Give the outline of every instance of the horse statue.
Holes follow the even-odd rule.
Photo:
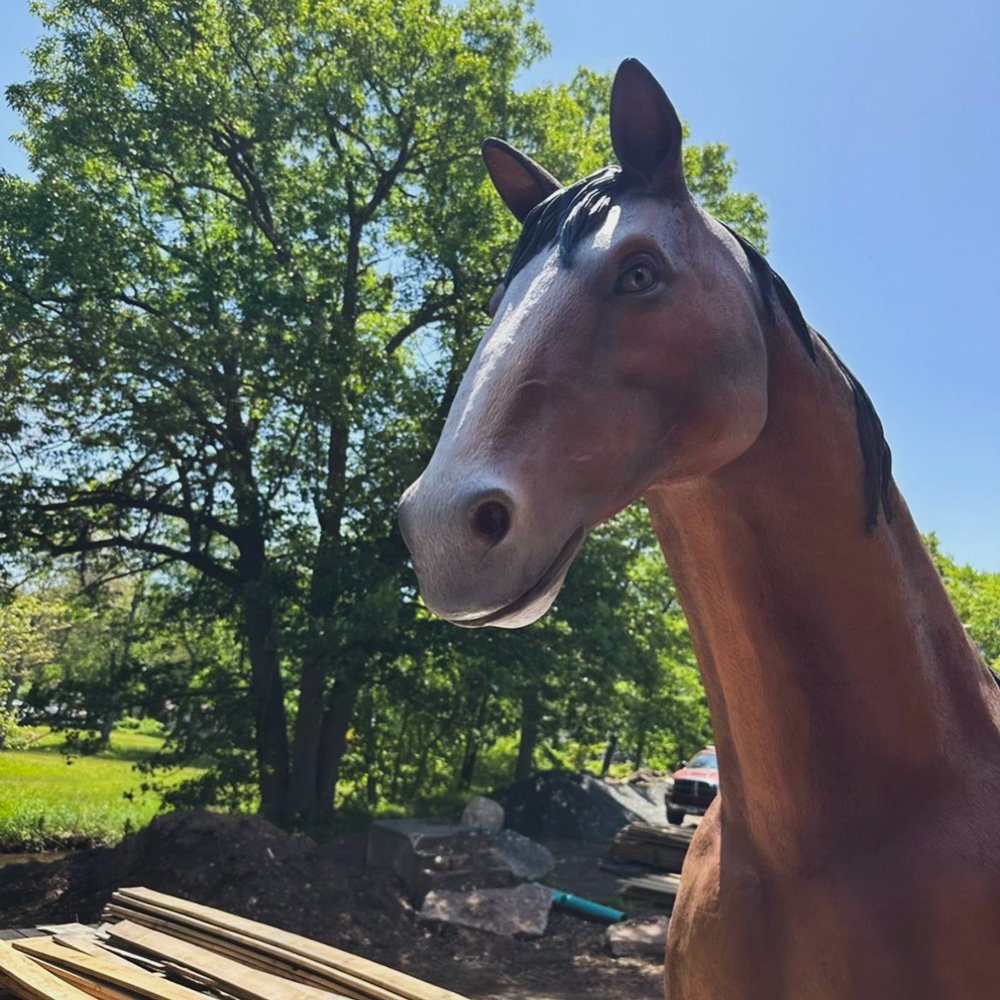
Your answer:
[[[491,304],[493,320],[467,370],[427,469],[400,500],[400,522],[428,609],[460,627],[518,627],[548,610],[588,530],[643,497],[688,620],[708,700],[724,786],[691,841],[668,937],[665,977],[668,1000],[994,1000],[1000,996],[1000,690],[963,629],[893,480],[882,426],[865,391],[821,336],[806,323],[789,289],[752,246],[694,204],[684,182],[679,118],[659,84],[638,61],[627,60],[615,75],[609,127],[618,162],[565,188],[523,152],[492,138],[482,148],[497,193],[524,226],[505,277]]]

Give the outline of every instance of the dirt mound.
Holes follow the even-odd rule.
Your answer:
[[[637,822],[665,824],[662,783],[632,785],[602,780],[588,773],[554,770],[540,773],[515,784],[493,792],[491,796],[503,806],[505,811],[505,826],[534,839],[580,840],[594,842],[609,841],[626,823]]]
[[[51,863],[32,863],[0,869],[0,926],[28,926],[42,922],[97,921],[112,892],[121,886],[142,885],[310,935],[318,928],[325,934],[361,944],[374,937],[392,936],[398,927],[412,922],[409,908],[392,886],[363,867],[364,838],[343,838],[323,848],[305,837],[291,836],[259,818],[243,815],[220,815],[200,811],[164,815],[114,848],[100,848]],[[348,896],[366,900],[359,914],[346,914],[340,907],[330,908],[329,900]]]
[[[521,941],[453,927],[431,929],[418,923],[399,880],[364,867],[364,836],[341,838],[325,845],[285,833],[255,817],[192,812],[165,815],[114,848],[92,850],[54,862],[15,865],[0,869],[0,928],[77,920],[94,923],[114,889],[129,885],[143,885],[314,937],[480,1000],[601,996],[609,1000],[653,1000],[662,994],[660,971],[656,963],[612,958],[606,950],[603,927],[554,912],[544,939]]]

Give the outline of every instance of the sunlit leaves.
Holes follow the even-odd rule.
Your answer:
[[[936,535],[930,534],[925,540],[950,598],[971,639],[975,644],[986,661],[994,670],[1000,673],[1000,573],[979,572],[968,566],[959,566],[953,559],[941,552]]]

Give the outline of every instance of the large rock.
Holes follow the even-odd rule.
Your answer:
[[[542,886],[526,883],[513,888],[479,889],[468,892],[433,890],[426,895],[419,914],[420,920],[454,924],[478,929],[501,936],[538,937],[544,934],[552,901],[552,894]]]
[[[470,827],[430,820],[413,819],[378,820],[370,826],[367,847],[367,862],[369,866],[393,872],[408,886],[413,904],[418,905],[430,889],[466,890],[471,888],[512,886],[521,879],[512,872],[510,865],[492,848],[490,834]]]
[[[540,880],[555,868],[555,858],[547,848],[523,835],[511,830],[500,830],[489,835],[492,850],[499,860],[508,867],[516,878],[532,881]]]
[[[425,894],[432,889],[464,890],[513,886],[522,881],[534,881],[546,876],[555,866],[555,859],[546,848],[515,832],[502,830],[493,832],[434,820],[399,819],[375,821],[370,828],[367,845],[367,862],[369,866],[395,873],[407,884],[413,905],[419,905]]]
[[[467,826],[492,832],[502,830],[504,823],[504,811],[502,806],[494,800],[483,796],[474,796],[466,805],[461,817],[461,824]]]
[[[653,918],[630,920],[612,925],[607,928],[606,937],[610,949],[615,956],[643,956],[663,960],[669,919],[666,915]]]
[[[507,827],[532,838],[556,838],[597,842],[611,839],[621,827],[631,822],[665,825],[664,784],[632,785],[601,780],[592,774],[564,771],[541,772],[530,778],[494,792],[493,797],[504,807]]]

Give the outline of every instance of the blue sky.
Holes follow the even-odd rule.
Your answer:
[[[739,164],[736,186],[761,195],[770,213],[770,261],[788,282],[809,321],[823,332],[865,385],[880,414],[893,452],[896,479],[922,531],[936,531],[946,552],[980,569],[1000,571],[1000,203],[997,182],[1000,159],[1000,5],[994,1],[855,0],[755,3],[719,0],[686,3],[594,0],[536,0],[536,14],[552,44],[552,55],[527,73],[524,83],[567,80],[578,65],[611,71],[626,55],[641,58],[661,81],[697,141],[723,140]],[[4,0],[0,9],[0,85],[26,78],[28,66],[21,53],[39,34],[24,0]],[[22,172],[26,161],[16,148],[0,140],[0,167]],[[0,112],[0,135],[4,140],[19,124],[5,106]]]

